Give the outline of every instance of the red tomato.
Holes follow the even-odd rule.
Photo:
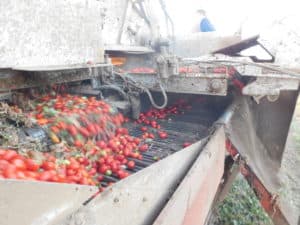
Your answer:
[[[107,147],[106,143],[103,141],[97,141],[97,143],[96,143],[99,148],[103,149]]]
[[[125,138],[126,137],[127,142],[133,142],[134,140],[135,139],[131,136],[127,136],[126,134]]]
[[[91,170],[87,173],[90,173],[88,174],[92,176],[96,175],[97,171],[95,168],[91,168]]]
[[[123,152],[123,154],[125,157],[129,156],[130,152],[128,149],[124,149]]]
[[[41,113],[40,113],[36,115],[36,119],[41,119],[45,116]]]
[[[78,159],[77,157],[77,161],[81,164],[84,164],[85,160],[83,157],[79,157]]]
[[[81,134],[85,137],[89,137],[90,135],[89,131],[85,128],[83,127],[79,127],[78,129]]]
[[[38,173],[31,171],[24,171],[25,176],[28,178],[37,179],[38,175]]]
[[[90,155],[96,155],[97,151],[97,149],[93,148],[95,149],[91,149],[88,153]]]
[[[144,144],[139,147],[139,151],[143,152],[147,151],[149,146],[146,144]]]
[[[73,176],[76,174],[76,171],[72,169],[67,169],[66,172],[66,174],[68,177]]]
[[[156,138],[155,137],[153,133],[149,133],[148,136],[148,138],[152,139]]]
[[[40,166],[31,159],[26,159],[25,163],[26,162],[27,169],[30,171],[37,171],[38,170]]]
[[[140,139],[138,138],[134,138],[134,143],[138,145],[140,144]]]
[[[51,172],[52,171],[45,171],[41,173],[40,173],[37,178],[38,180],[45,181],[50,181],[52,179],[53,175]]]
[[[157,128],[157,122],[154,120],[151,121],[151,125],[153,128]]]
[[[16,158],[11,161],[13,165],[15,165],[18,170],[22,170],[23,171],[27,169],[27,168],[26,164],[23,160]]]
[[[117,172],[118,171],[120,167],[119,166],[116,162],[112,162],[110,166],[111,166],[112,173],[113,172]]]
[[[92,135],[96,135],[97,133],[97,131],[93,124],[88,124],[86,128]]]
[[[144,132],[145,132],[149,129],[148,128],[144,126],[139,129]]]
[[[6,178],[12,179],[16,179],[17,177],[16,173],[17,169],[15,165],[9,164],[5,169],[3,172],[3,176]]]
[[[100,183],[104,178],[105,177],[101,174],[99,174],[97,178],[97,179]]]
[[[60,131],[58,127],[54,126],[53,126],[49,129],[52,129],[50,130],[56,134],[58,134]]]
[[[17,179],[23,179],[23,181],[26,177],[24,171],[16,171],[16,175]]]
[[[126,139],[121,139],[121,141],[120,141],[122,145],[125,145],[125,147],[128,142]]]
[[[124,165],[127,164],[128,161],[125,157],[122,161],[123,166]]]
[[[67,166],[68,169],[75,170],[75,171],[79,169],[80,168],[80,164],[75,160],[70,160],[70,164],[68,165]]]
[[[118,179],[122,179],[126,177],[126,175],[125,171],[121,170],[120,170],[118,171],[117,172],[117,176],[120,178]]]
[[[7,161],[9,161],[18,156],[17,152],[12,150],[4,150],[6,151],[2,158]]]
[[[83,143],[79,140],[78,139],[74,141],[74,146],[78,148],[79,148],[83,147]]]
[[[140,154],[137,152],[132,152],[130,156],[134,158],[138,158]]]
[[[44,170],[49,171],[49,170],[53,170],[57,167],[56,166],[54,162],[44,161],[41,166]]]
[[[5,155],[6,151],[7,150],[0,149],[0,158],[1,160],[4,155]]]
[[[55,178],[56,178],[57,181],[55,182],[61,183],[65,183],[66,181],[66,176],[61,174],[57,174]]]
[[[61,130],[66,130],[67,129],[67,125],[63,122],[59,122],[57,126],[57,127],[63,129]]]
[[[98,172],[102,174],[105,174],[108,169],[108,166],[104,165],[101,165]]]
[[[127,167],[130,169],[133,169],[135,166],[135,162],[134,161],[130,161],[127,163]]]
[[[10,164],[8,161],[0,159],[0,172],[6,169]]]
[[[189,146],[193,143],[188,142],[184,142],[183,145],[184,148]]]
[[[70,134],[74,137],[77,135],[77,129],[74,125],[71,125],[67,126],[67,129]]]
[[[48,155],[47,160],[47,161],[52,162],[56,163],[54,162],[56,162],[56,158],[52,155]]]
[[[162,131],[161,131],[159,132],[158,133],[158,134],[161,139],[165,139],[168,138],[168,134],[166,132]]]
[[[124,155],[116,155],[115,157],[118,161],[122,161],[125,157]]]
[[[105,159],[103,157],[98,160],[98,161],[100,165],[104,164],[105,163]]]

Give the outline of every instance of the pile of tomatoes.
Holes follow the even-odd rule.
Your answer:
[[[148,144],[142,143],[141,139],[130,136],[127,129],[121,125],[128,120],[121,114],[117,112],[108,104],[93,97],[88,98],[79,96],[63,95],[48,95],[43,97],[36,103],[34,111],[29,113],[29,116],[35,117],[38,124],[46,129],[54,145],[63,146],[63,152],[57,157],[55,152],[45,153],[41,153],[43,157],[37,160],[26,155],[10,149],[0,149],[0,178],[35,180],[54,182],[72,183],[88,185],[96,185],[100,186],[104,182],[109,186],[110,182],[105,180],[106,176],[122,179],[128,176],[135,167],[135,163],[132,159],[142,159],[141,152],[148,151]]]
[[[72,183],[88,185],[96,185],[101,186],[101,182],[104,181],[105,176],[113,176],[120,179],[127,177],[135,166],[135,161],[128,159],[131,158],[142,159],[141,151],[147,151],[148,147],[146,144],[141,144],[141,140],[139,138],[135,138],[127,134],[128,131],[124,128],[119,128],[116,133],[116,135],[107,142],[101,141],[94,142],[90,141],[80,149],[66,146],[63,156],[59,157],[54,157],[54,154],[47,153],[43,153],[43,160],[34,160],[13,150],[7,149],[0,149],[0,178],[4,178],[30,180],[36,180],[52,182]]]
[[[170,115],[174,115],[183,114],[185,110],[187,110],[191,108],[191,106],[187,104],[188,103],[184,100],[178,100],[178,102],[177,102],[171,106],[167,107],[164,109],[151,109],[144,113],[141,113],[136,121],[136,123],[142,125],[140,129],[143,133],[144,134],[140,137],[143,139],[148,139],[146,138],[155,139],[153,138],[158,137],[161,139],[167,139],[169,135],[168,134],[167,132],[161,129],[161,126],[157,120],[166,119],[170,117]],[[186,147],[189,145],[185,144],[182,146]]]
[[[85,168],[84,164],[80,163],[78,159],[73,158],[69,158],[68,163],[62,164],[64,163],[59,164],[57,159],[54,156],[46,154],[43,161],[38,163],[32,159],[17,153],[16,151],[7,149],[2,149],[0,152],[0,178],[16,179],[29,180],[35,180],[52,182],[65,183],[74,183],[88,185],[94,185],[96,184],[90,174]]]
[[[104,101],[100,101],[93,97],[88,98],[80,96],[63,95],[52,96],[48,95],[41,98],[41,100],[36,105],[35,111],[33,114],[36,119],[38,124],[42,126],[47,126],[49,129],[49,135],[52,141],[56,144],[63,140],[70,145],[74,145],[79,148],[83,146],[89,139],[93,138],[96,140],[107,140],[114,135],[116,129],[121,126],[121,124],[125,122],[125,118]]]
[[[36,103],[34,111],[28,114],[34,117],[39,125],[47,129],[54,146],[58,145],[64,149],[58,156],[55,151],[47,153],[42,153],[42,158],[37,159],[10,149],[0,149],[0,178],[30,180],[34,180],[63,183],[70,183],[86,185],[96,185],[103,189],[103,184],[110,185],[112,180],[126,178],[135,169],[135,159],[142,160],[143,156],[142,153],[147,151],[149,147],[146,140],[150,139],[159,138],[164,139],[168,138],[168,134],[161,129],[158,119],[165,119],[170,115],[183,113],[183,110],[190,107],[180,100],[177,104],[161,110],[153,109],[141,114],[135,123],[139,125],[143,134],[139,138],[131,136],[126,128],[121,126],[129,120],[121,114],[117,112],[109,105],[105,102],[92,97],[88,98],[79,96],[63,95],[48,95],[43,97]],[[185,148],[190,143],[184,143]],[[113,178],[115,179],[107,179],[107,177]]]

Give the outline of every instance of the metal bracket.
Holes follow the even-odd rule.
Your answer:
[[[267,99],[271,102],[272,102],[276,101],[279,97],[281,91],[286,90],[298,90],[299,85],[299,81],[295,79],[278,78],[272,77],[271,78],[266,75],[265,77],[257,77],[257,79],[253,82],[247,85],[243,88],[242,93],[245,95],[254,96],[255,100],[259,103],[259,101],[262,97],[267,96]]]
[[[287,91],[298,90],[300,80],[300,76],[297,75],[290,71],[286,71],[283,69],[270,65],[257,65],[253,64],[253,65],[245,63],[243,66],[242,62],[240,66],[235,66],[235,69],[244,77],[252,77],[256,79],[253,82],[249,83],[243,88],[242,92],[244,95],[253,96],[256,102],[259,103],[260,99],[266,96],[269,101],[272,102],[276,101],[279,97],[281,91]]]

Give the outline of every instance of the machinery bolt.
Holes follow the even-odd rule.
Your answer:
[[[267,95],[267,97],[268,101],[273,102],[277,101],[279,98],[279,94],[277,95]]]
[[[114,203],[118,203],[119,201],[120,200],[116,197],[115,199],[114,197]]]
[[[213,79],[210,83],[210,87],[213,92],[215,92],[220,91],[223,85],[222,84],[221,80],[217,79]]]

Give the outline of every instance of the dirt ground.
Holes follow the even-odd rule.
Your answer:
[[[283,159],[280,173],[280,177],[282,181],[283,187],[280,193],[284,196],[283,199],[288,205],[290,205],[293,210],[293,218],[297,221],[300,215],[300,99],[299,97],[294,117],[291,126],[291,131],[289,135]]]

